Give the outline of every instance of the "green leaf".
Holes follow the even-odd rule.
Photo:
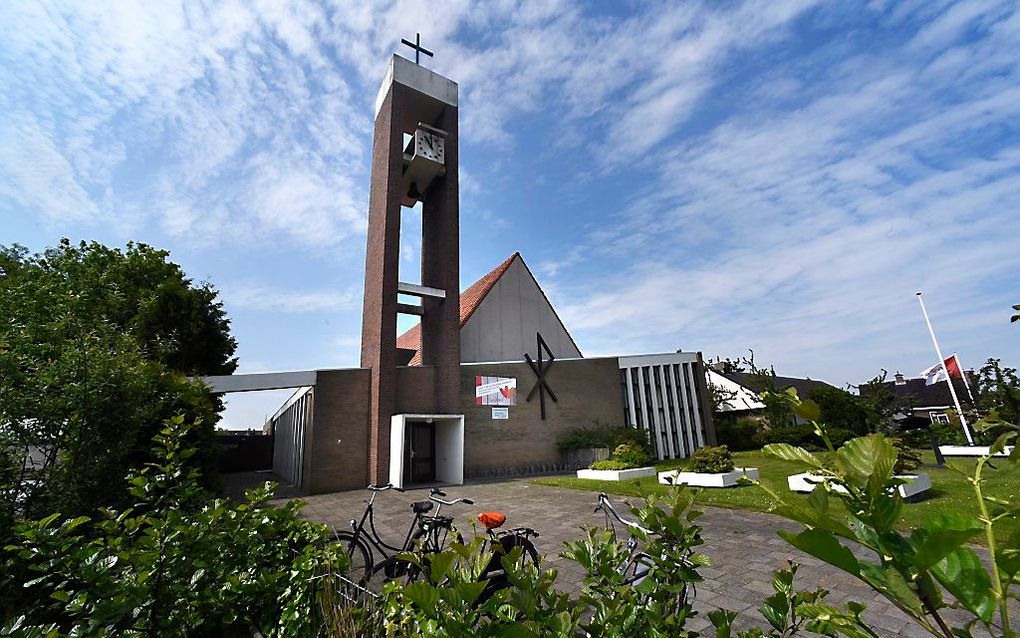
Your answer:
[[[987,623],[991,620],[995,607],[996,600],[991,586],[991,578],[975,552],[967,547],[960,547],[946,556],[932,568],[931,572],[942,585],[949,592],[966,608]]]
[[[840,543],[832,533],[818,529],[808,529],[798,534],[782,531],[778,533],[792,545],[821,560],[856,576],[860,575],[861,566],[858,560],[848,548]]]
[[[911,539],[917,542],[915,552],[915,561],[918,568],[923,569],[929,569],[949,554],[961,546],[968,540],[985,530],[980,521],[972,517],[953,512],[941,512],[933,515],[925,524],[923,530],[916,530]]]
[[[918,618],[923,617],[925,613],[922,601],[900,573],[893,567],[882,567],[866,563],[861,563],[861,577],[874,588],[912,613]]]
[[[789,602],[785,595],[780,594],[776,594],[766,598],[761,606],[758,608],[760,612],[776,630],[783,632],[786,628],[787,615],[789,612]]]
[[[836,459],[845,472],[848,483],[867,488],[869,493],[873,495],[881,491],[892,477],[897,454],[895,447],[882,435],[872,435],[853,439],[840,448],[836,453]]]
[[[443,552],[430,555],[431,564],[430,569],[431,578],[432,582],[439,583],[447,577],[457,555],[452,552]]]
[[[806,421],[818,421],[821,415],[820,408],[816,402],[810,399],[806,399],[798,404],[793,404],[793,411],[797,416]]]
[[[722,609],[717,609],[708,613],[709,618],[716,630],[716,638],[730,638],[732,629],[732,623],[738,613]]]
[[[805,449],[787,444],[783,443],[769,444],[762,448],[762,452],[767,456],[771,456],[779,459],[803,464],[815,468],[824,469],[824,464],[817,458]]]
[[[468,607],[472,606],[481,595],[488,584],[488,580],[483,580],[472,582],[458,582],[453,586],[460,596],[463,603]]]
[[[408,585],[403,588],[403,595],[422,610],[430,611],[435,609],[440,600],[440,595],[436,588],[428,582],[424,581],[418,581]]]
[[[856,534],[844,522],[825,513],[820,512],[814,509],[796,504],[783,502],[770,508],[770,512],[791,520],[802,523],[807,526],[828,531],[838,536],[846,538],[857,538]]]
[[[818,512],[823,514],[828,512],[829,506],[829,491],[825,485],[826,484],[819,484],[810,492],[807,501],[810,506]]]
[[[1001,453],[1009,442],[1012,439],[1017,436],[1017,432],[1008,431],[1010,432],[1005,432],[999,435],[989,450],[989,455],[995,455]]]
[[[899,519],[903,506],[903,500],[898,490],[890,492],[880,491],[873,494],[870,506],[870,521],[874,528],[881,533],[890,532]]]

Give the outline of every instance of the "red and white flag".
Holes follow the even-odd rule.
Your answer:
[[[934,365],[921,372],[919,376],[926,378],[926,385],[931,385],[938,382],[946,380],[946,371],[952,378],[963,379],[961,368],[958,361],[956,352],[944,360],[944,368],[942,363]]]

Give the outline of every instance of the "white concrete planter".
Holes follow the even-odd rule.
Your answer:
[[[577,471],[577,478],[596,480],[611,481],[619,481],[630,480],[654,476],[656,472],[654,467],[642,467],[620,470],[603,470],[583,469]]]
[[[909,481],[897,487],[904,500],[914,498],[930,490],[932,485],[930,477],[926,472],[913,475],[897,475],[897,477]],[[806,472],[788,476],[788,486],[791,491],[806,493],[813,491],[816,485],[824,481],[823,476]],[[846,493],[846,489],[839,485],[833,484],[832,489],[837,492]]]
[[[981,457],[989,455],[990,446],[971,446],[949,445],[943,445],[938,447],[943,456],[952,457]],[[1013,446],[1006,446],[1003,451],[995,456],[1007,456],[1012,452]]]
[[[759,479],[759,472],[757,468],[735,468],[731,471],[723,473],[707,473],[672,470],[658,473],[658,483],[663,484],[685,484],[698,487],[717,487],[722,488],[736,486],[742,477],[746,474],[747,478],[754,480]]]

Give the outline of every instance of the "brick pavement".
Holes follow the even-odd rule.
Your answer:
[[[852,599],[868,606],[865,616],[882,636],[927,636],[910,622],[902,613],[858,580],[795,549],[776,534],[777,530],[799,530],[799,526],[770,514],[706,507],[700,520],[705,544],[699,549],[712,559],[712,565],[700,570],[706,581],[698,585],[695,606],[703,614],[693,620],[692,629],[708,628],[706,612],[719,607],[741,612],[740,627],[766,624],[756,609],[771,591],[771,574],[792,559],[801,565],[796,580],[800,589],[823,587],[831,591],[828,601],[837,603]],[[579,591],[583,570],[558,556],[565,541],[582,538],[582,527],[603,525],[602,515],[593,513],[596,495],[592,492],[534,485],[522,479],[501,482],[475,483],[447,488],[448,496],[473,498],[475,505],[444,508],[464,528],[470,529],[470,519],[483,510],[500,510],[507,515],[507,526],[529,526],[541,531],[536,543],[545,565],[559,570],[558,588],[571,594]],[[349,529],[349,519],[361,516],[368,491],[353,491],[304,497],[308,504],[303,513],[306,518],[328,523],[338,529]],[[383,492],[376,501],[377,527],[384,539],[401,542],[411,520],[409,502],[427,498],[427,488],[399,492]],[[614,503],[621,504],[627,498],[614,496]],[[228,489],[236,489],[241,483],[234,482]]]

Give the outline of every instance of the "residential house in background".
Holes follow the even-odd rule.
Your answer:
[[[861,395],[866,398],[881,388],[886,389],[892,393],[899,408],[894,418],[901,429],[914,429],[927,426],[933,423],[950,423],[949,413],[953,408],[953,400],[948,385],[944,380],[929,385],[925,377],[907,378],[898,371],[892,380],[877,385],[861,385]],[[970,403],[967,388],[963,383],[956,381],[957,393],[966,410]],[[971,388],[976,388],[977,379],[973,370],[963,371]]]
[[[717,388],[726,397],[717,404],[714,419],[719,423],[734,423],[739,418],[760,416],[765,406],[759,395],[760,390],[753,374],[746,372],[723,372],[721,364],[707,363],[706,370],[708,384]],[[807,378],[781,376],[777,375],[775,379],[777,389],[784,390],[790,387],[795,388],[801,398],[807,398],[811,391],[820,387],[834,387],[826,382]]]

